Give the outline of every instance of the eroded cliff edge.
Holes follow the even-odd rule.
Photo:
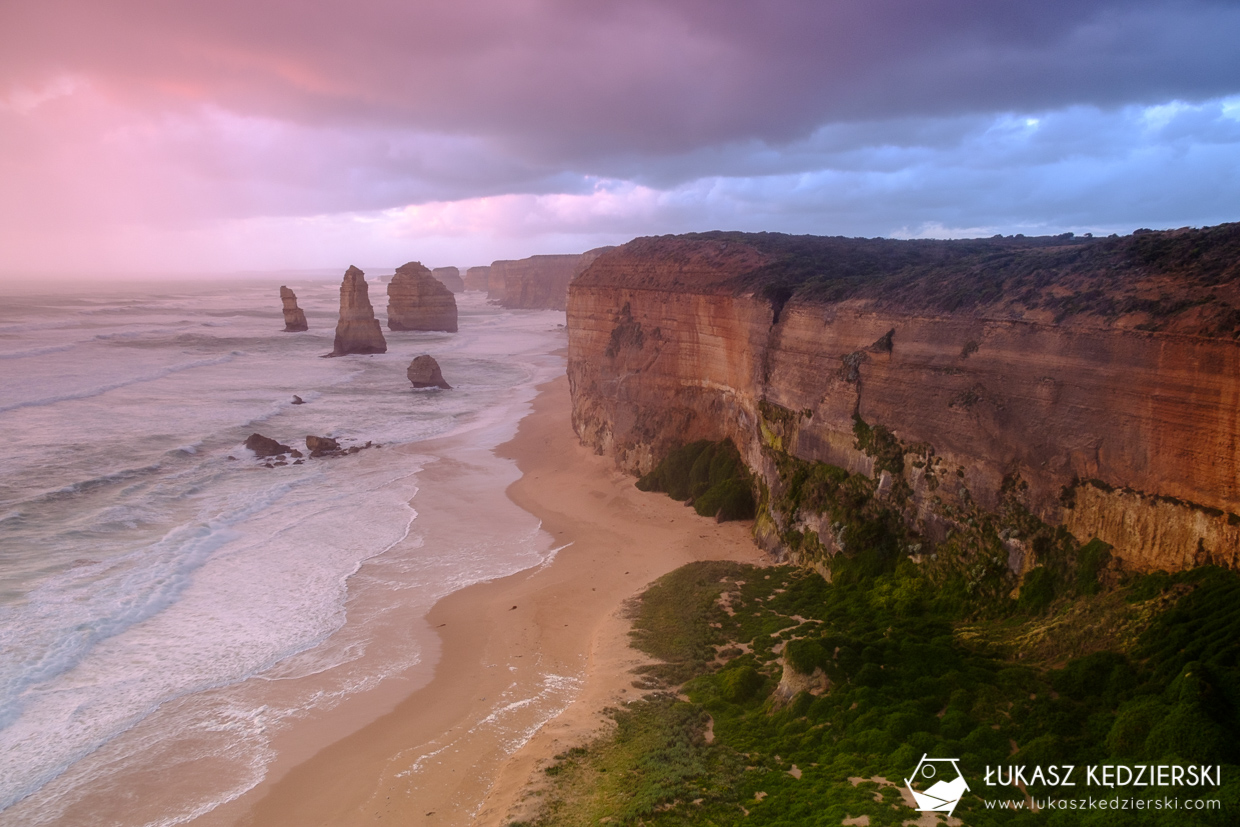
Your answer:
[[[803,463],[825,463],[848,471],[859,504],[872,499],[899,517],[902,548],[915,556],[952,544],[969,565],[1026,571],[1069,532],[1080,544],[1097,537],[1113,546],[1113,558],[1126,568],[1173,570],[1208,562],[1236,567],[1240,551],[1240,223],[1199,230],[1140,232],[1121,238],[1002,238],[955,241],[900,241],[722,233],[640,239],[600,255],[570,286],[567,312],[574,427],[583,441],[631,472],[646,472],[674,446],[698,439],[732,439],[760,481],[763,498],[759,540],[812,562],[848,546],[847,522],[837,511],[798,508]]]

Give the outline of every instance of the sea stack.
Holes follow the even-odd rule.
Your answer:
[[[280,286],[280,296],[282,301],[285,324],[284,332],[302,332],[308,330],[308,325],[303,310],[298,307],[295,293],[286,286]]]
[[[379,323],[376,319],[368,295],[368,288],[363,271],[351,265],[344,275],[341,287],[341,302],[340,317],[337,325],[334,346],[331,356],[339,356],[349,354],[367,354],[386,353],[387,347]]]
[[[407,376],[415,388],[428,388],[435,387],[443,389],[451,389],[451,385],[446,382],[442,374],[440,367],[435,359],[428,355],[420,355],[413,360],[407,370]]]
[[[458,328],[456,303],[452,291],[435,279],[427,268],[418,262],[410,262],[399,267],[388,286],[388,328],[393,331],[437,331],[456,332]]]
[[[478,266],[468,268],[464,277],[464,282],[465,290],[470,291],[486,291],[488,288],[488,283],[490,272],[490,265]]]
[[[432,276],[454,293],[464,292],[465,288],[464,282],[457,267],[439,267],[432,270]]]

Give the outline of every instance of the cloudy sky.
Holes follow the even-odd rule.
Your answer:
[[[1240,4],[1233,0],[268,0],[6,0],[0,3],[0,272],[196,272],[423,262],[465,265],[546,252],[575,252],[641,235],[716,229],[898,237],[1129,231],[1240,221]]]

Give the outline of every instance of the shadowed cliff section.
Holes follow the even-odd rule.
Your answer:
[[[1045,562],[1059,525],[1083,543],[1096,535],[1114,548],[1115,559],[1125,567],[1177,569],[1212,561],[1235,566],[1240,552],[1240,304],[1240,224],[1196,230],[1142,231],[1121,238],[1015,237],[953,241],[822,238],[773,234],[712,233],[639,239],[602,255],[569,288],[568,317],[575,428],[584,441],[632,472],[645,473],[676,447],[701,439],[732,439],[760,481],[764,503],[758,526],[759,540],[807,559],[825,559],[849,546],[848,533],[826,510],[779,507],[794,489],[794,464],[827,465],[858,479],[848,485],[900,519],[891,543],[913,553],[972,538],[972,550],[1018,579]]]
[[[509,309],[541,309],[562,310],[566,308],[568,284],[579,275],[602,253],[613,248],[604,247],[594,249],[582,254],[560,255],[538,255],[523,259],[494,261],[486,270],[486,286],[489,300]],[[470,268],[470,274],[476,269],[484,268]]]

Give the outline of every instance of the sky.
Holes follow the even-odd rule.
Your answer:
[[[1240,221],[1240,2],[1214,0],[265,0],[0,0],[0,276],[174,274],[423,263],[465,266],[541,253],[576,252],[645,235],[724,229],[874,237],[966,237],[1004,234],[1105,233]]]

